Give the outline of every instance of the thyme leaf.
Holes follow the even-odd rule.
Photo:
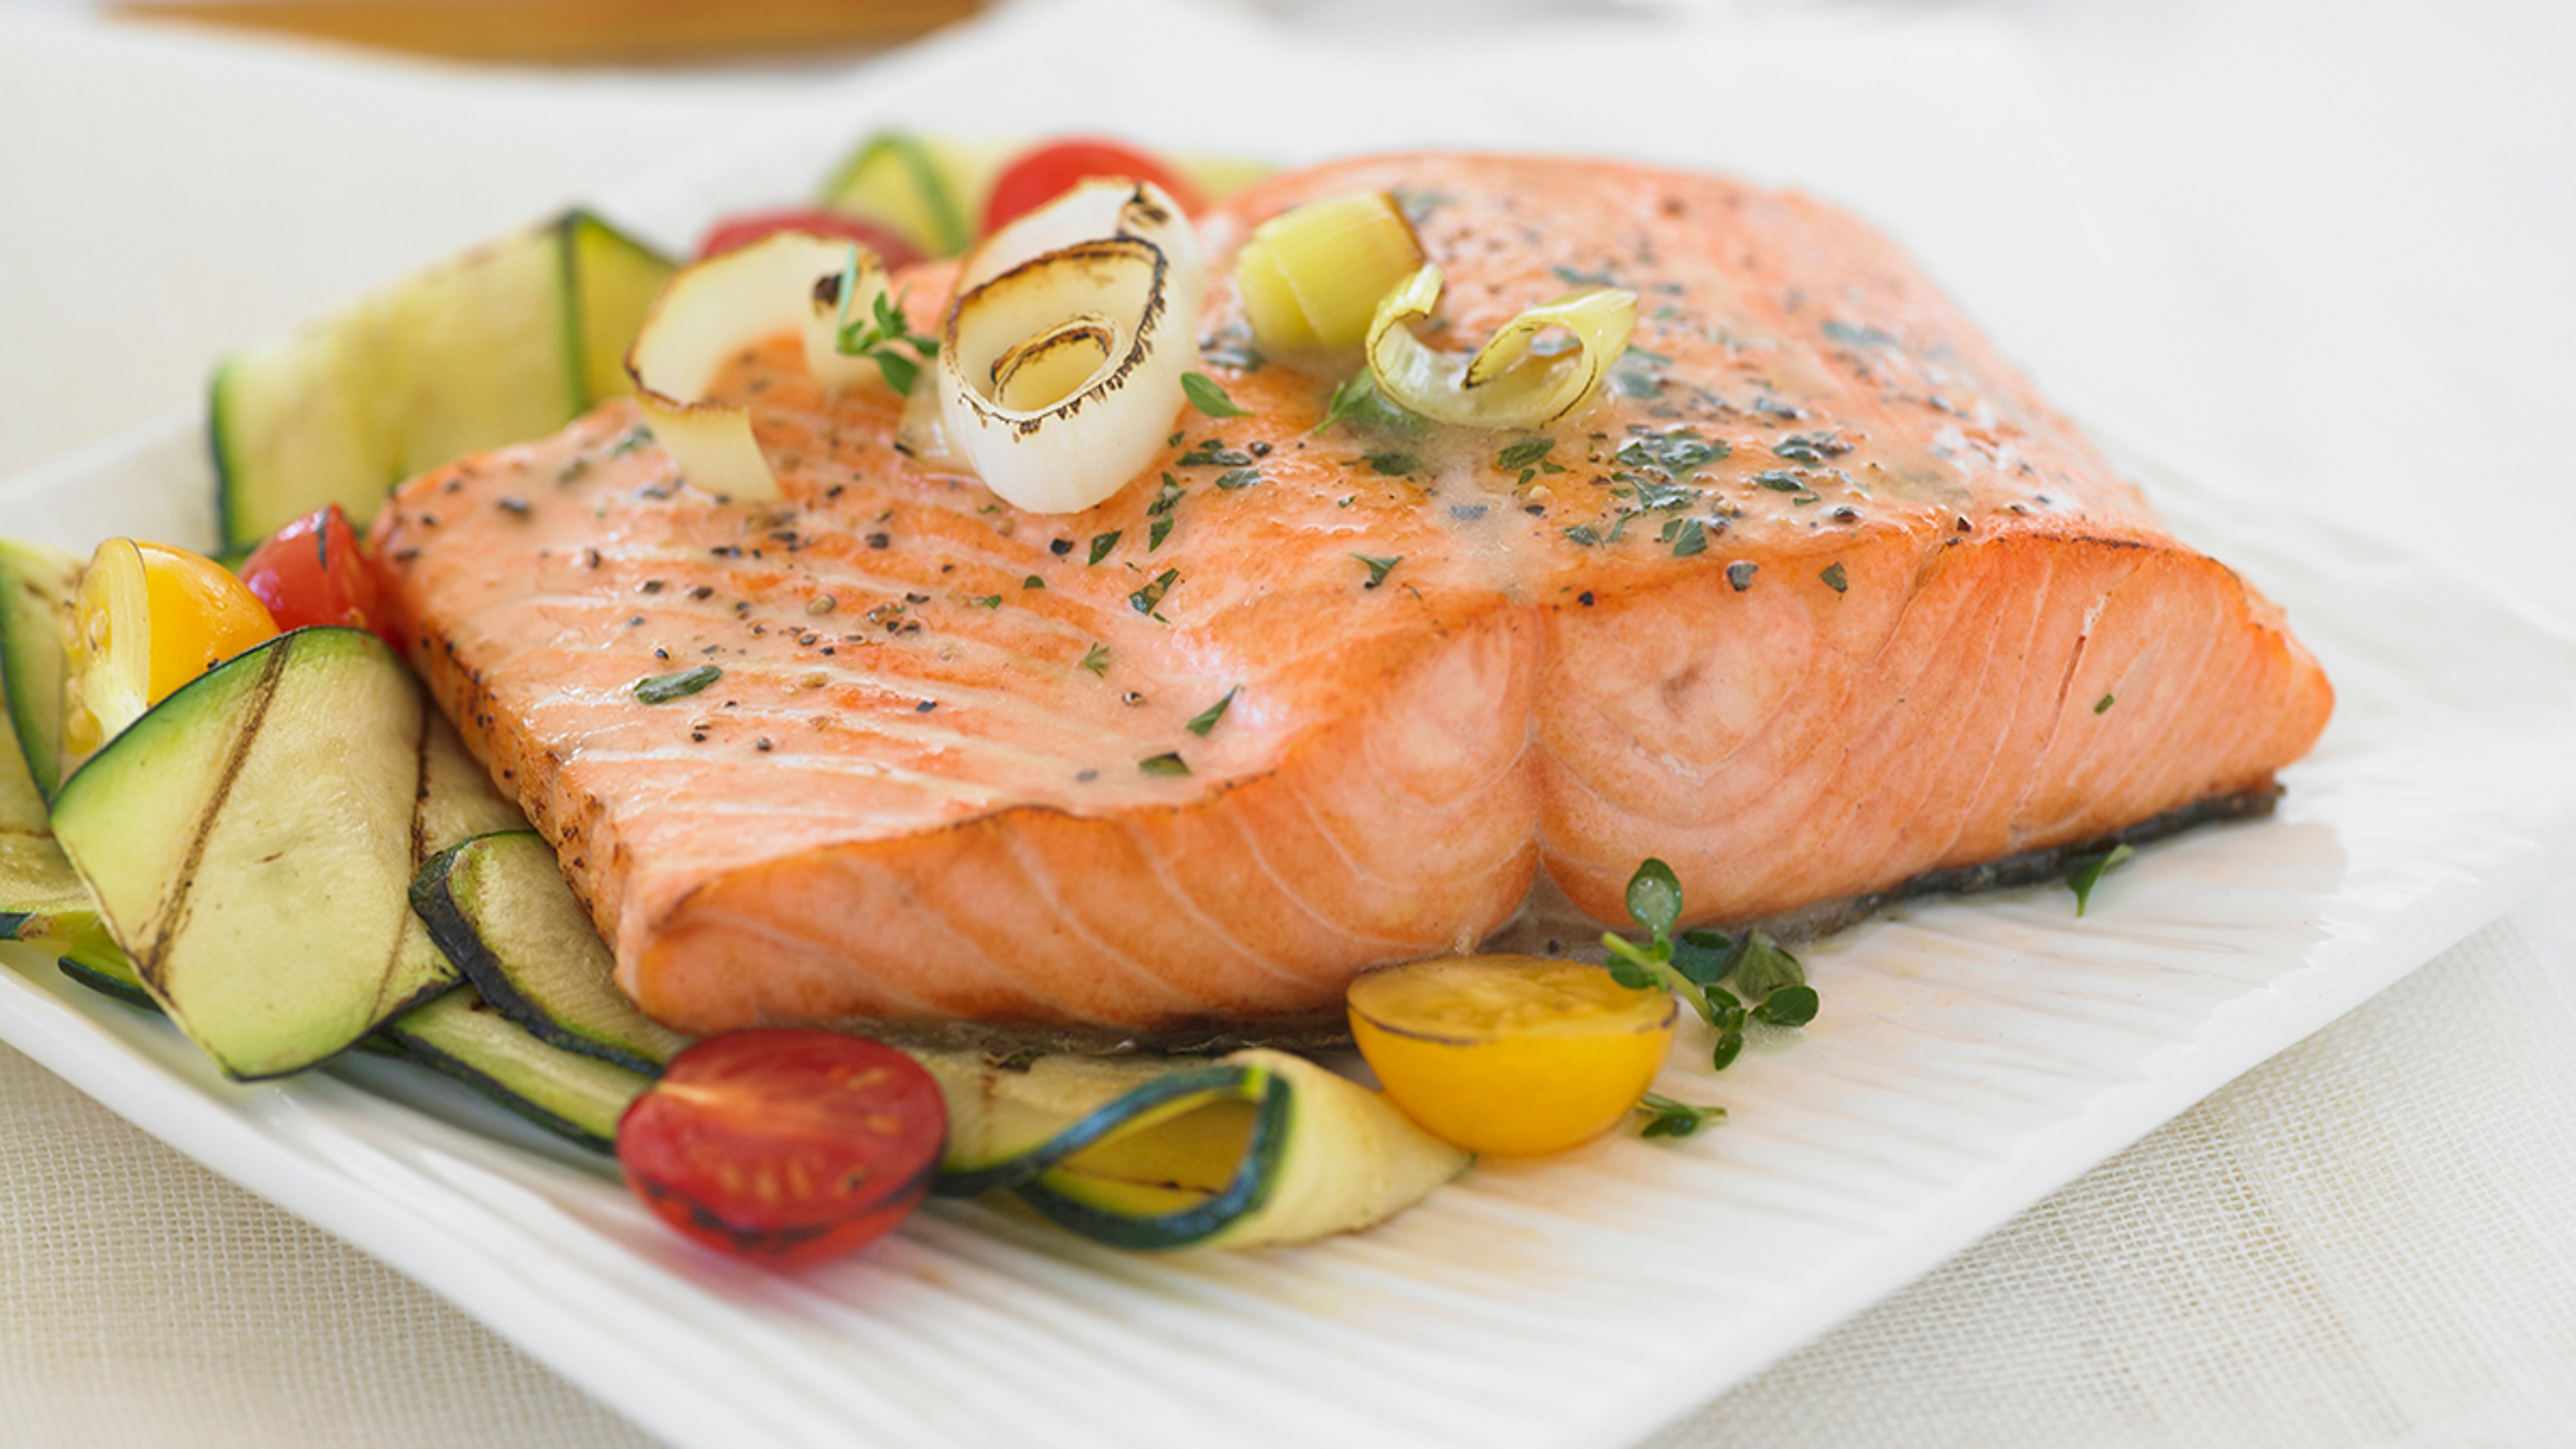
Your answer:
[[[2084,916],[2088,907],[2090,895],[2105,873],[2132,858],[2135,853],[2133,847],[2121,842],[2104,852],[2080,856],[2071,861],[2065,877],[2066,883],[2076,896],[2078,917]]]
[[[1251,411],[1235,404],[1222,386],[1204,374],[1193,371],[1182,376],[1182,388],[1190,404],[1205,416],[1215,419],[1249,416]]]
[[[1227,711],[1232,701],[1241,689],[1237,686],[1228,690],[1217,702],[1187,722],[1183,728],[1203,738],[1208,736]]]
[[[689,669],[649,677],[636,682],[632,691],[641,703],[656,705],[699,693],[722,677],[722,668],[711,664],[704,664]]]
[[[1166,569],[1152,581],[1129,595],[1129,603],[1137,612],[1150,615],[1158,608],[1167,592],[1180,576],[1178,569]]]
[[[1649,1114],[1649,1120],[1641,1130],[1641,1136],[1680,1138],[1693,1135],[1704,1126],[1725,1120],[1726,1112],[1722,1107],[1703,1107],[1690,1105],[1650,1092],[1642,1097],[1636,1109]]]

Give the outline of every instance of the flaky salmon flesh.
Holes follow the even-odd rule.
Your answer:
[[[1624,882],[1648,856],[1672,865],[1696,922],[1752,920],[2106,832],[2269,784],[2324,728],[2332,691],[2277,609],[2225,566],[2182,545],[1893,245],[1832,206],[1723,179],[1589,160],[1410,154],[1280,174],[1202,217],[1207,367],[1248,417],[1179,413],[1165,455],[1110,500],[1074,516],[1022,514],[971,479],[921,468],[892,446],[901,401],[875,385],[826,395],[785,336],[744,356],[729,376],[785,494],[775,505],[729,505],[687,486],[627,404],[608,404],[555,438],[457,462],[404,485],[374,527],[429,683],[476,754],[551,839],[647,1012],[702,1033],[757,1023],[958,1020],[1164,1031],[1329,1012],[1362,968],[1469,947],[1509,919],[1543,875],[1590,916],[1620,921]],[[1520,311],[1581,286],[1620,285],[1641,298],[1633,343],[1598,402],[1536,432],[1319,427],[1338,381],[1251,355],[1230,261],[1254,225],[1296,204],[1361,188],[1393,192],[1449,281],[1432,345],[1467,351]],[[935,265],[899,279],[915,327],[935,334],[952,273]],[[647,705],[637,682],[709,664],[721,673],[699,692]]]

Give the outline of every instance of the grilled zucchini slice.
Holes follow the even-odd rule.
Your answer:
[[[1422,1131],[1376,1093],[1298,1056],[1252,1049],[1198,1065],[1143,1059],[1041,1058],[1018,1069],[973,1053],[915,1053],[940,1081],[950,1110],[951,1135],[938,1192],[965,1196],[1005,1187],[1052,1220],[1087,1237],[1122,1248],[1243,1247],[1304,1241],[1369,1226],[1400,1211],[1464,1169],[1472,1157]]]
[[[651,1077],[589,1056],[565,1051],[537,1038],[487,1003],[470,986],[447,992],[394,1018],[379,1035],[406,1056],[461,1081],[527,1119],[582,1144],[605,1151],[613,1146],[618,1121],[629,1103],[649,1085]]]
[[[156,1001],[229,1075],[246,1080],[284,1075],[328,1059],[408,1007],[461,980],[409,908],[408,892],[436,735],[418,684],[381,641],[363,629],[317,628],[292,631],[244,653],[182,687],[98,752],[61,786],[50,819],[56,837],[97,901],[102,919]]]
[[[420,272],[266,345],[231,356],[217,370],[210,402],[211,441],[217,475],[217,510],[226,551],[248,548],[284,524],[335,501],[362,525],[394,484],[457,456],[550,433],[603,397],[626,391],[621,358],[672,263],[588,212],[571,211],[553,221],[501,238]]]
[[[640,1072],[654,1073],[692,1039],[648,1019],[615,987],[612,957],[561,872],[555,851],[535,831],[515,831],[472,838],[430,859],[413,883],[411,901],[438,943],[494,1009],[543,1041]]]

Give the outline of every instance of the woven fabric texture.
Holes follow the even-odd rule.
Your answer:
[[[2355,1013],[2256,1070],[2036,1207],[1961,1257],[1654,1440],[1653,1449],[1766,1446],[2182,1449],[2565,1444],[2576,1440],[2576,1230],[2531,1208],[2576,1196],[2576,1064],[2565,1055],[2569,1011],[2518,928],[2499,923],[2464,942]]]

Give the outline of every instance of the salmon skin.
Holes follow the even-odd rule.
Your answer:
[[[1366,966],[1469,947],[1509,918],[1542,873],[1583,913],[1619,921],[1624,881],[1645,856],[1671,863],[1700,922],[1770,917],[2105,835],[2209,801],[2260,798],[2324,728],[2332,691],[2275,607],[2222,565],[2180,544],[1891,243],[1829,205],[1724,179],[1588,160],[1414,154],[1361,159],[1275,176],[1202,217],[1208,368],[1248,417],[1178,416],[1167,453],[1121,493],[1077,516],[1032,516],[893,450],[898,401],[874,386],[825,396],[786,337],[744,355],[731,378],[785,493],[776,505],[725,505],[685,486],[628,405],[611,403],[554,438],[466,460],[408,482],[374,526],[425,674],[476,754],[549,836],[616,954],[621,983],[655,1018],[700,1033],[769,1022],[1045,1022],[1147,1036],[1328,1014]],[[1467,350],[1523,308],[1596,283],[1640,295],[1635,342],[1599,402],[1542,431],[1318,429],[1338,381],[1250,355],[1229,261],[1253,225],[1295,204],[1363,187],[1395,193],[1450,281],[1433,345]],[[906,277],[915,326],[935,331],[951,273],[934,267]],[[648,705],[638,682],[703,667],[704,688]]]

